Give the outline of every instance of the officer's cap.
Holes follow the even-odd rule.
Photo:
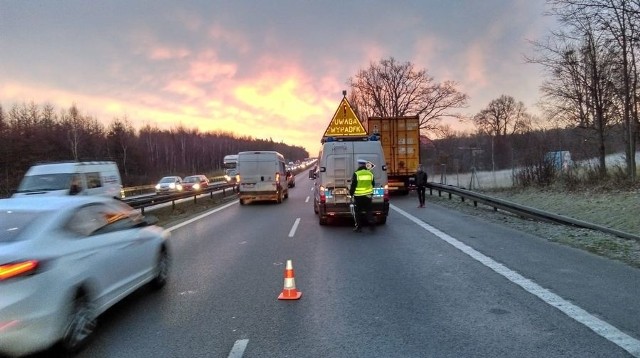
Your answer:
[[[360,158],[358,160],[357,158],[357,163],[360,164],[365,164],[368,162],[364,159]]]

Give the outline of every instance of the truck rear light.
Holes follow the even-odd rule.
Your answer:
[[[3,281],[12,278],[29,275],[34,273],[38,267],[38,260],[25,260],[27,261],[14,262],[0,265],[0,281]]]
[[[390,201],[389,200],[389,194],[388,185],[385,185],[384,187],[383,200],[386,202]]]
[[[326,203],[326,196],[325,189],[322,185],[321,187],[320,185],[319,190],[320,203]]]
[[[236,174],[235,177],[237,184],[240,184],[241,179],[240,174]]]
[[[275,175],[275,179],[276,183],[279,183],[280,181],[280,174],[278,171]]]

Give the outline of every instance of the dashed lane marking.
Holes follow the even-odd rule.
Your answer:
[[[241,358],[243,355],[247,345],[249,341],[248,339],[240,339],[242,340],[237,340],[231,350],[228,356],[228,358]]]
[[[290,231],[288,236],[290,237],[294,237],[295,233],[300,222],[300,218],[296,218],[296,219]]]

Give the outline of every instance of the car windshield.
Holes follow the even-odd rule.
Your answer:
[[[189,177],[185,178],[183,182],[188,183],[195,183],[199,181],[200,180],[196,177]]]
[[[160,180],[160,183],[174,183],[176,181],[175,177],[165,177]]]
[[[58,173],[56,174],[51,174],[35,175],[25,176],[19,186],[17,191],[20,192],[47,191],[60,190],[65,190],[70,188],[71,179],[72,173]]]
[[[42,213],[30,211],[19,211],[5,210],[0,212],[0,243],[4,243],[22,240],[24,237],[22,234],[37,218],[42,216]]]

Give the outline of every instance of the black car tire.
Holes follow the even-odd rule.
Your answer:
[[[70,353],[75,353],[81,350],[87,343],[92,336],[97,326],[97,322],[93,305],[88,295],[82,291],[78,291],[71,303],[71,310],[68,323],[61,341],[61,346],[64,351]]]
[[[159,252],[158,256],[155,269],[154,268],[155,275],[151,282],[151,286],[155,289],[160,289],[165,286],[168,280],[169,268],[169,256],[165,248],[164,248]]]

